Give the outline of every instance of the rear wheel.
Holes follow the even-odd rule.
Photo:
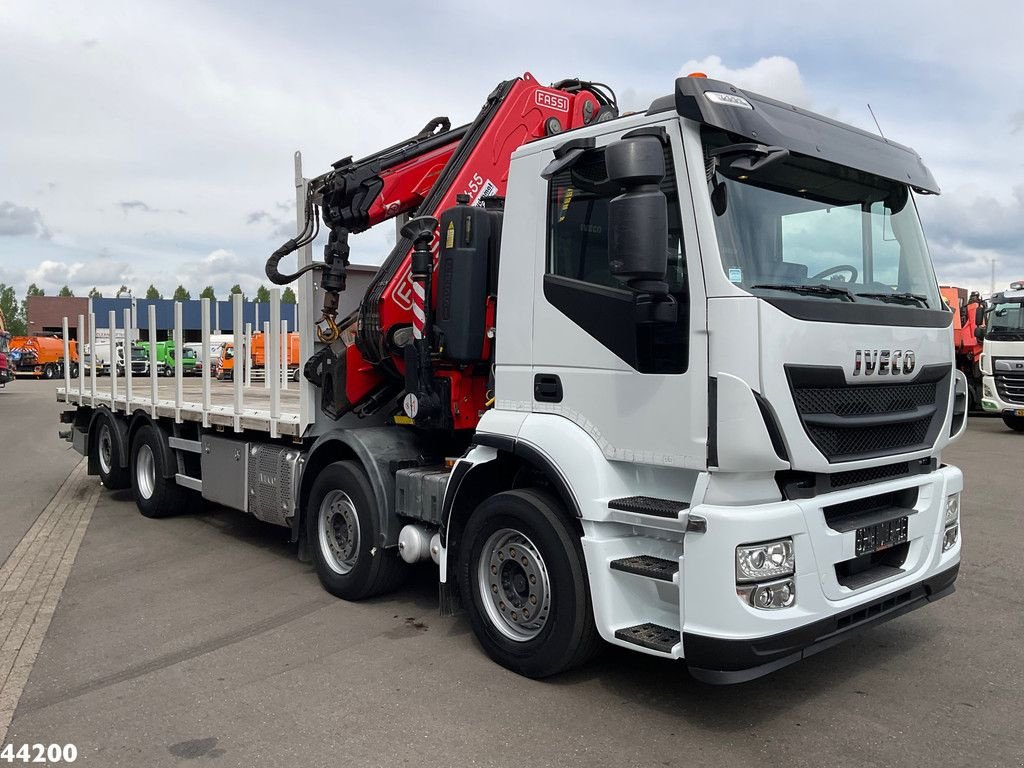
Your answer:
[[[1002,417],[1005,425],[1011,429],[1019,432],[1024,431],[1024,417],[1014,415],[1005,412]]]
[[[186,511],[196,500],[195,493],[177,484],[172,476],[166,477],[169,467],[164,466],[167,460],[163,434],[153,424],[146,424],[137,431],[132,441],[130,472],[131,482],[137,506],[144,517],[159,518]]]
[[[116,427],[111,421],[111,417],[105,416],[97,420],[94,448],[96,452],[96,465],[99,471],[99,477],[104,486],[112,490],[119,490],[129,486],[130,482],[128,469],[122,465],[121,458],[115,431]]]
[[[43,368],[42,373],[42,377],[47,380],[52,380],[56,375],[56,370],[54,364],[46,364]]]
[[[398,586],[407,571],[396,550],[386,550],[380,546],[381,536],[376,501],[368,479],[358,462],[340,461],[329,465],[322,470],[312,486],[307,517],[308,540],[312,548],[315,568],[322,585],[330,593],[348,600],[359,600],[389,591]]]
[[[462,537],[459,562],[460,592],[477,638],[490,657],[503,666],[527,677],[541,678],[576,667],[592,656],[599,647],[579,533],[571,528],[556,499],[539,490],[525,489],[500,493],[484,501],[471,516]]]

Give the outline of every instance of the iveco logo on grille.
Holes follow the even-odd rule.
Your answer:
[[[910,375],[916,367],[916,354],[911,350],[899,350],[859,349],[855,351],[853,376],[894,375]]]

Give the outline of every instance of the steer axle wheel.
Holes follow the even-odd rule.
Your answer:
[[[349,600],[359,600],[389,591],[398,586],[408,570],[395,549],[386,550],[381,544],[381,532],[376,500],[368,479],[360,465],[352,460],[330,464],[321,471],[313,484],[307,509],[307,536],[312,549],[315,569],[323,587],[336,596]]]
[[[463,533],[459,554],[460,593],[468,610],[474,632],[487,654],[501,665],[528,677],[541,678],[578,666],[591,657],[599,647],[579,533],[574,530],[557,501],[547,493],[526,489],[500,493],[484,501],[472,514]]]
[[[1024,432],[1024,417],[1014,415],[1006,412],[1001,418],[1006,426],[1015,431]]]

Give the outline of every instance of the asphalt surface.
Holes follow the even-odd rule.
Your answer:
[[[81,458],[68,443],[56,439],[60,407],[53,396],[58,383],[29,380],[17,380],[0,390],[0,474],[3,490],[0,496],[0,564],[5,561],[68,474]]]
[[[356,604],[335,600],[322,591],[310,567],[297,561],[283,531],[224,509],[156,522],[140,517],[126,492],[102,493],[8,733],[7,743],[75,743],[81,765],[358,766],[395,765],[596,766],[751,765],[810,766],[1019,766],[1024,764],[1024,604],[1020,483],[1024,474],[1024,434],[1009,433],[998,420],[972,419],[967,435],[942,458],[965,469],[963,569],[954,595],[761,680],[743,686],[710,687],[690,679],[683,666],[612,648],[581,670],[542,683],[517,677],[488,661],[476,644],[465,616],[439,618],[431,568],[397,595]],[[3,391],[0,461],[8,494],[16,482],[21,496],[42,500],[58,486],[74,462],[56,436],[51,386],[37,383],[32,394],[20,394],[14,423]],[[9,514],[6,507],[0,517],[3,544],[32,521],[27,513]],[[13,474],[27,443],[37,443],[47,462],[28,462],[34,472]]]

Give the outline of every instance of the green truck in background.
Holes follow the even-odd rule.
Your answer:
[[[173,341],[156,341],[156,370],[158,375],[165,376],[173,376],[175,367],[175,346]],[[198,359],[195,350],[185,347],[182,351],[182,360],[183,376],[199,375]],[[148,360],[150,352],[150,343],[146,341],[141,341],[132,346],[143,349]]]

